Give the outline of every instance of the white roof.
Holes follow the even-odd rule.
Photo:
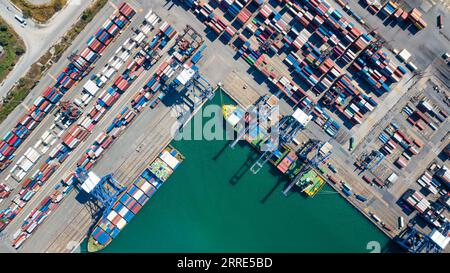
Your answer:
[[[176,79],[183,85],[184,85],[191,80],[195,73],[195,72],[196,71],[191,68],[185,67],[183,71],[178,75]]]
[[[164,151],[160,157],[170,168],[175,169],[179,163],[179,160],[177,159],[168,152],[169,151]]]
[[[98,92],[99,88],[92,80],[89,80],[83,87],[84,91],[85,90],[93,96]]]
[[[398,175],[394,172],[389,176],[388,181],[393,183],[394,182],[398,179]]]
[[[147,181],[143,181],[145,182],[141,185],[140,189],[145,192],[151,187],[150,183],[147,182]]]
[[[28,159],[26,157],[20,165],[20,167],[23,171],[27,172],[32,168],[34,164]]]
[[[118,215],[116,211],[113,210],[108,214],[107,218],[111,223],[117,215]]]
[[[408,60],[411,56],[411,54],[405,49],[404,49],[397,55],[401,58],[400,59],[406,62],[408,61]]]
[[[108,79],[112,77],[112,76],[116,71],[114,67],[113,66],[109,66],[109,69],[104,73],[104,77],[108,78]]]
[[[324,155],[327,155],[333,148],[332,144],[328,142],[326,142],[320,149],[320,153]]]
[[[39,158],[41,156],[39,152],[38,152],[33,148],[30,147],[25,154],[25,155],[31,162],[35,163]]]
[[[121,218],[116,225],[119,230],[121,230],[125,227],[127,223],[125,219]]]
[[[430,235],[431,240],[434,242],[443,250],[445,249],[450,241],[450,237],[446,236],[445,236],[438,231],[439,230],[434,229]]]
[[[95,173],[91,172],[88,173],[88,178],[81,186],[81,187],[85,192],[90,193],[100,181],[101,180]]]
[[[311,121],[312,117],[312,116],[307,114],[303,111],[300,109],[296,109],[292,116],[299,122],[304,126],[305,126]]]
[[[153,14],[153,10],[152,12],[151,8],[145,17],[147,19]]]
[[[432,108],[430,104],[426,101],[421,101],[421,104],[426,108],[428,109],[426,110],[431,110]]]

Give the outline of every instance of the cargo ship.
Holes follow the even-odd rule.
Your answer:
[[[140,175],[137,179],[118,199],[114,204],[111,210],[105,211],[101,218],[94,227],[88,240],[87,252],[96,252],[102,250],[111,243],[113,239],[117,237],[120,232],[132,219],[172,174],[177,167],[183,162],[184,156],[169,144],[158,156]]]
[[[301,192],[305,193],[308,197],[314,197],[323,187],[326,183],[326,181],[314,170],[309,170],[308,172],[304,173],[300,179],[296,184],[300,188]]]

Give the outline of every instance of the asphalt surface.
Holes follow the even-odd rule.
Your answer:
[[[26,47],[26,51],[14,67],[7,77],[0,85],[0,99],[5,97],[18,80],[27,72],[31,65],[37,61],[47,50],[61,38],[79,18],[84,10],[94,1],[90,0],[85,1],[77,0],[70,0],[64,9],[59,12],[44,25],[35,23],[33,20],[27,19],[27,25],[23,27],[15,18],[15,15],[21,15],[21,11],[16,9],[8,0],[0,1],[0,15],[16,32],[22,39]]]
[[[381,35],[387,43],[386,45],[391,49],[397,49],[400,51],[405,48],[411,53],[412,57],[411,61],[420,69],[424,69],[432,63],[435,58],[439,58],[444,53],[450,51],[449,47],[450,39],[450,24],[448,19],[450,15],[449,9],[445,8],[441,4],[437,5],[433,5],[427,0],[407,0],[402,2],[402,7],[409,11],[412,8],[417,8],[423,13],[423,17],[428,25],[425,29],[417,32],[414,27],[409,24],[403,24],[399,23],[394,20],[377,15],[372,15],[363,4],[359,4],[363,1],[346,1],[353,11],[363,18],[370,27]],[[444,29],[439,29],[436,25],[438,15],[444,16]],[[344,14],[339,5],[333,5]]]

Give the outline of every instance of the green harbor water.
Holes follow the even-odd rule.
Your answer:
[[[258,155],[248,144],[242,143],[231,150],[228,141],[190,141],[185,140],[171,142],[186,158],[169,179],[139,213],[104,251],[113,253],[118,252],[320,252],[370,252],[367,248],[367,244],[372,241],[378,241],[383,251],[391,251],[389,239],[348,203],[328,186],[313,198],[307,198],[296,192],[292,192],[286,197],[281,191],[287,185],[275,168],[268,164],[256,175],[250,172],[249,168]],[[221,99],[217,95],[213,102],[219,104]]]

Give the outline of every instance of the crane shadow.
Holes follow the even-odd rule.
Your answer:
[[[250,150],[244,163],[232,177],[230,178],[229,182],[232,186],[236,185],[249,170],[258,157],[258,154],[253,151],[255,150]],[[242,147],[242,146],[247,144],[238,141],[238,145]]]

